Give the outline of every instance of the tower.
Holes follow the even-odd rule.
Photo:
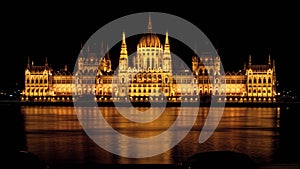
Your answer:
[[[166,73],[167,72],[171,73],[172,71],[171,55],[169,42],[168,33],[169,32],[166,32],[165,43],[164,47],[163,62],[163,69]]]
[[[118,90],[116,94],[118,96],[127,96],[128,87],[127,83],[128,79],[127,69],[128,71],[128,58],[127,47],[125,38],[125,34],[123,31],[122,40],[121,49],[119,61],[118,77],[118,81],[119,85],[118,86]]]

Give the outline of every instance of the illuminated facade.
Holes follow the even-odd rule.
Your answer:
[[[125,33],[122,36],[121,48],[118,68],[112,71],[112,64],[107,47],[106,55],[103,54],[103,43],[101,52],[102,60],[97,52],[93,51],[88,47],[86,56],[81,52],[77,61],[75,71],[72,73],[68,71],[67,66],[59,71],[55,71],[48,65],[47,58],[44,66],[38,66],[30,65],[30,59],[25,72],[25,87],[22,93],[22,101],[73,101],[75,96],[80,96],[88,94],[93,94],[96,101],[102,102],[115,100],[126,101],[144,101],[151,100],[160,101],[165,99],[169,101],[192,101],[199,98],[209,96],[216,96],[218,101],[247,102],[253,102],[257,101],[266,102],[272,102],[276,101],[276,81],[275,62],[269,56],[267,65],[253,65],[250,55],[248,63],[244,65],[244,69],[237,72],[228,72],[224,74],[221,73],[221,62],[218,54],[204,53],[199,57],[193,55],[191,59],[192,63],[191,72],[187,69],[177,70],[173,70],[172,61],[168,33],[166,32],[164,44],[162,44],[158,36],[152,32],[152,25],[149,19],[148,28],[148,32],[143,35],[137,45],[136,55],[129,61]]]

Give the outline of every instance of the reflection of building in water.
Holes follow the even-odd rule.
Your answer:
[[[125,33],[122,34],[121,48],[119,60],[119,65],[117,70],[112,70],[112,65],[108,50],[104,55],[103,44],[99,53],[87,47],[86,55],[82,50],[76,64],[76,70],[72,73],[68,72],[67,67],[58,71],[54,71],[48,64],[46,59],[45,66],[40,66],[30,65],[29,58],[27,67],[25,71],[25,85],[22,100],[26,101],[30,100],[43,101],[71,101],[73,96],[81,96],[87,94],[94,94],[97,101],[125,100],[138,101],[153,100],[160,101],[164,99],[171,101],[179,101],[183,100],[190,101],[197,99],[197,96],[220,96],[217,100],[224,101],[237,101],[241,102],[246,101],[275,101],[276,91],[276,83],[275,62],[269,56],[267,65],[253,65],[250,55],[248,65],[245,64],[243,70],[236,72],[228,72],[224,75],[221,70],[221,62],[218,54],[202,53],[201,56],[192,56],[192,72],[185,68],[181,70],[173,65],[174,59],[171,55],[168,32],[166,32],[164,44],[162,44],[158,36],[152,32],[152,24],[149,18],[148,28],[148,32],[143,35],[137,45],[137,53],[129,63]]]

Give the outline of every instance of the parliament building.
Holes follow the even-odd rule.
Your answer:
[[[53,70],[45,57],[45,64],[39,66],[31,64],[29,57],[25,73],[25,84],[21,99],[25,101],[56,102],[71,102],[80,97],[86,95],[94,95],[95,101],[100,102],[122,101],[141,102],[153,100],[158,102],[165,100],[172,102],[191,101],[212,96],[220,102],[276,102],[276,82],[275,61],[269,56],[266,64],[262,65],[254,65],[250,56],[247,64],[245,64],[243,70],[222,73],[221,68],[221,61],[218,54],[204,53],[199,56],[189,56],[191,59],[191,69],[176,67],[171,66],[173,60],[169,41],[168,32],[166,32],[163,44],[158,36],[152,32],[152,25],[150,20],[148,26],[148,32],[143,35],[140,39],[134,56],[130,60],[128,54],[125,34],[123,31],[120,49],[119,64],[117,69],[112,70],[112,62],[107,48],[106,54],[103,54],[103,44],[101,49],[102,54],[96,52],[87,47],[86,54],[81,49],[74,71],[70,72],[67,67],[60,70]]]

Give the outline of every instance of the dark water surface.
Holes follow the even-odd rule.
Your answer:
[[[198,140],[200,132],[209,110],[209,107],[200,107],[197,120],[192,129],[184,139],[177,145],[168,151],[162,154],[147,158],[128,158],[115,155],[101,148],[89,138],[79,123],[74,107],[70,106],[22,106],[20,107],[14,107],[14,112],[20,110],[19,116],[11,116],[2,110],[1,114],[6,114],[2,120],[13,120],[7,128],[14,137],[15,141],[10,143],[14,148],[21,149],[25,149],[35,154],[42,160],[49,164],[87,164],[91,163],[102,164],[172,164],[180,162],[192,155],[201,152],[224,150],[240,152],[248,155],[257,163],[261,164],[276,163],[299,163],[299,145],[298,140],[299,131],[298,118],[300,113],[296,107],[279,107],[275,108],[249,107],[225,107],[222,118],[214,134],[205,142],[199,145]],[[164,131],[171,125],[178,115],[178,107],[168,107],[158,119],[150,123],[140,124],[134,123],[129,121],[120,115],[117,110],[111,107],[101,107],[100,109],[103,115],[110,125],[121,133],[133,137],[148,137],[156,135]],[[107,143],[118,147],[119,149],[128,151],[126,145],[122,144],[118,141],[113,141],[107,140]],[[149,145],[142,147],[133,147],[137,151],[141,151]],[[189,121],[186,121],[179,124],[185,127]],[[182,115],[189,116],[188,108]],[[132,112],[132,108],[127,108],[128,113]],[[147,118],[153,118],[151,112]],[[107,137],[104,132],[100,137]],[[137,108],[142,111],[148,108]]]

